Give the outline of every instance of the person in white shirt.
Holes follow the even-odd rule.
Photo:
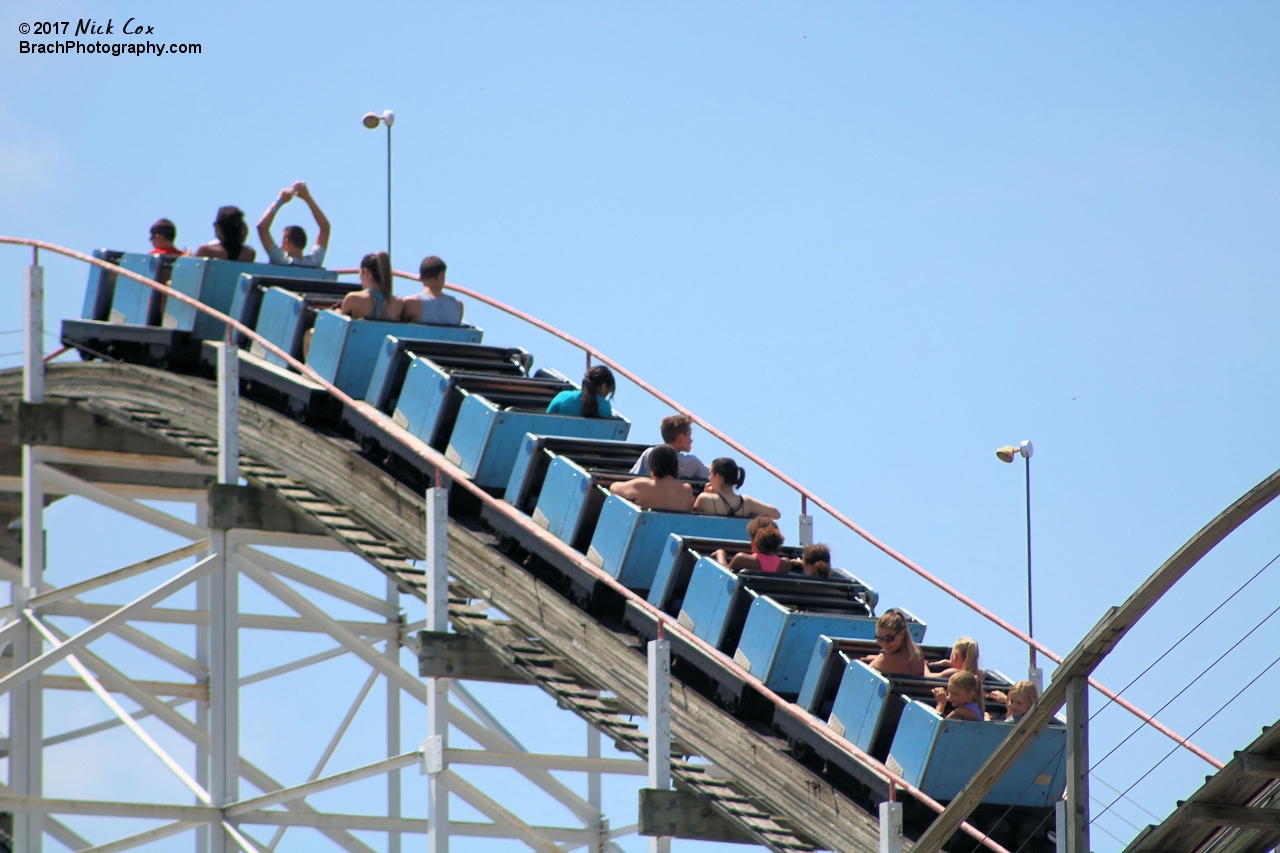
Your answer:
[[[682,479],[707,480],[710,475],[709,468],[690,452],[692,445],[692,418],[684,414],[678,414],[663,419],[660,425],[660,432],[664,443],[672,448],[678,453],[679,463],[678,477]],[[645,476],[650,475],[649,458],[654,447],[644,451],[632,468],[629,473]]]
[[[311,267],[322,267],[330,235],[330,223],[310,194],[305,182],[299,181],[281,190],[276,201],[272,203],[257,223],[257,232],[271,264]],[[299,225],[287,225],[283,231],[281,246],[277,246],[270,233],[270,229],[277,211],[294,197],[301,198],[309,207],[318,227],[319,231],[315,244],[310,251],[306,250],[307,238],[305,230]]]

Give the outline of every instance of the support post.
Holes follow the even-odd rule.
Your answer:
[[[23,622],[14,639],[14,668],[20,667],[43,653],[43,639],[20,613],[30,599],[40,592],[45,561],[43,517],[44,497],[43,483],[38,475],[39,449],[25,443],[22,447],[22,580],[11,585],[11,599],[15,608],[15,617]],[[10,698],[10,785],[17,796],[41,797],[43,770],[43,702],[41,682],[36,678],[14,689]],[[43,324],[43,269],[38,263],[37,248],[24,277],[24,348],[23,398],[26,403],[41,403],[44,397]],[[38,853],[42,850],[43,815],[36,812],[16,813],[13,818],[14,849]]]
[[[879,804],[880,832],[880,842],[879,847],[880,853],[903,853],[903,803],[895,801],[886,801]]]
[[[648,643],[648,720],[649,733],[648,754],[649,775],[648,788],[667,791],[671,785],[670,759],[670,642],[661,636]],[[650,853],[670,853],[670,837],[651,837],[649,845]]]
[[[394,758],[401,753],[401,687],[391,679],[387,679],[386,715],[386,740],[387,758]],[[387,818],[398,820],[401,816],[401,773],[398,769],[387,774]],[[386,640],[385,654],[394,666],[400,666],[400,643],[397,637]],[[400,592],[395,581],[388,577],[386,584],[386,594],[387,602],[398,609]],[[402,834],[391,830],[388,834],[387,853],[402,853]],[[399,630],[402,620],[398,615],[388,618],[388,622]]]
[[[202,683],[207,692],[209,685],[208,669],[211,664],[211,653],[210,626],[203,624],[196,624],[195,658],[206,667],[206,675],[197,678],[197,683]],[[210,750],[205,743],[197,741],[195,748],[195,777],[198,784],[206,790],[211,790],[210,773]],[[211,602],[212,578],[206,574],[195,582],[196,610],[202,613],[210,612]],[[208,734],[210,730],[210,706],[208,698],[196,700],[195,725],[203,733]],[[195,828],[195,853],[209,853],[211,825],[203,824]],[[208,528],[209,510],[207,501],[200,501],[196,507],[196,522],[198,526]],[[206,549],[197,559],[207,557],[210,552]]]
[[[239,373],[238,348],[229,341],[232,333],[228,330],[228,341],[218,345],[217,367],[218,381],[218,483],[236,485],[239,481],[239,447],[238,436],[239,414]]]
[[[802,495],[801,498],[801,513],[798,520],[798,541],[801,547],[813,544],[813,517],[807,513],[807,497]]]
[[[1090,853],[1089,838],[1089,765],[1088,742],[1088,681],[1086,677],[1073,677],[1068,685],[1066,706],[1067,720],[1067,783],[1066,814],[1067,844],[1066,853]]]
[[[449,678],[427,678],[428,736],[423,746],[428,776],[428,853],[449,853],[449,796],[446,778],[447,764],[443,753],[448,746],[449,708]],[[427,626],[428,631],[445,632],[448,628],[448,488],[436,487],[427,491],[426,532]]]
[[[587,773],[587,782],[588,802],[596,809],[602,811],[602,774],[596,771],[592,771]],[[609,841],[608,826],[608,821],[602,817],[597,826],[599,833],[588,847],[589,853],[606,853]],[[586,731],[587,737],[587,757],[592,758],[601,758],[601,735],[600,730],[588,723]]]
[[[224,807],[239,800],[239,688],[238,597],[239,573],[230,553],[229,530],[209,529],[210,553],[216,555],[210,578],[209,694],[210,698],[210,791],[213,807]],[[232,343],[221,343],[218,348],[218,482],[236,485],[239,479],[238,452],[238,352]],[[238,849],[238,843],[221,825],[211,825],[211,853],[232,853]]]
[[[1068,827],[1067,806],[1065,800],[1055,801],[1055,853],[1068,853]]]

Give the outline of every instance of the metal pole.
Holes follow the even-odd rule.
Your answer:
[[[21,666],[43,652],[43,638],[20,616],[29,599],[40,592],[45,561],[43,520],[44,490],[36,468],[40,460],[38,448],[24,443],[22,447],[22,581],[10,587],[16,618],[24,622],[14,639],[14,667]],[[36,679],[14,689],[10,699],[10,784],[17,796],[42,797],[43,703],[41,680]],[[42,403],[44,395],[43,325],[43,272],[36,249],[24,278],[24,351],[23,400],[28,403]],[[37,853],[42,849],[43,815],[32,812],[13,815],[15,849]]]
[[[649,788],[668,791],[671,782],[670,759],[670,641],[661,636],[648,643],[648,714],[649,737],[648,748]],[[670,837],[651,837],[649,843],[650,853],[670,853]]]
[[[238,571],[229,554],[229,530],[210,528],[210,553],[218,555],[210,578],[210,670],[209,677],[211,748],[211,797],[213,806],[221,807],[239,800],[239,716]],[[218,389],[218,479],[220,483],[236,485],[239,479],[238,460],[238,350],[230,341],[218,344],[217,361]],[[212,853],[232,853],[239,849],[237,841],[218,824],[210,827]]]
[[[443,774],[447,768],[443,751],[448,748],[449,678],[427,678],[428,739],[424,743],[424,753],[429,777],[428,794],[428,853],[449,853],[449,794]],[[427,631],[448,631],[448,488],[438,487],[427,490],[426,577],[428,584]]]
[[[1034,639],[1033,611],[1032,568],[1031,511],[1030,457],[1024,457],[1026,486],[1026,522],[1027,562],[1028,616],[1028,636]],[[1034,645],[1030,647],[1030,676],[1034,681],[1037,668],[1037,658],[1036,649]]]
[[[1088,680],[1084,677],[1074,677],[1068,684],[1066,701],[1067,723],[1067,782],[1066,817],[1068,842],[1066,853],[1090,853],[1089,834],[1089,766],[1088,743]]]
[[[386,745],[388,758],[399,756],[401,749],[401,721],[400,686],[391,679],[387,679],[387,690]],[[391,819],[401,818],[401,775],[399,770],[387,774],[387,816]],[[400,666],[400,643],[398,638],[388,638],[384,652],[394,666]],[[398,608],[400,592],[396,582],[387,577],[386,595],[388,603]],[[402,835],[398,832],[388,832],[388,853],[402,853]],[[398,617],[388,619],[388,623],[399,629],[403,621]]]
[[[392,244],[392,164],[391,125],[387,123],[387,245],[387,249],[388,257],[391,258]]]

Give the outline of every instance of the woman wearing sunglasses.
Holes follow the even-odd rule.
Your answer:
[[[881,650],[880,654],[864,657],[862,662],[887,675],[896,675],[923,676],[925,672],[925,661],[921,650],[910,634],[906,620],[898,610],[890,609],[881,615],[876,621],[876,640]]]

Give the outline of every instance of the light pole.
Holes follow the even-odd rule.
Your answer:
[[[1001,462],[1012,463],[1017,456],[1021,456],[1025,461],[1025,497],[1026,519],[1027,573],[1028,628],[1028,636],[1034,639],[1032,563],[1030,460],[1033,454],[1033,444],[1028,440],[1023,440],[1017,448],[1009,444],[996,450],[997,457]],[[1035,646],[1031,645],[1029,650],[1030,662],[1028,677],[1035,684],[1038,691],[1043,688],[1043,671],[1037,667],[1037,658]]]
[[[375,129],[381,124],[385,124],[387,131],[387,238],[387,253],[390,258],[392,241],[392,176],[391,143],[391,129],[395,121],[394,111],[386,110],[381,115],[371,112],[364,114],[362,122],[367,129]]]

